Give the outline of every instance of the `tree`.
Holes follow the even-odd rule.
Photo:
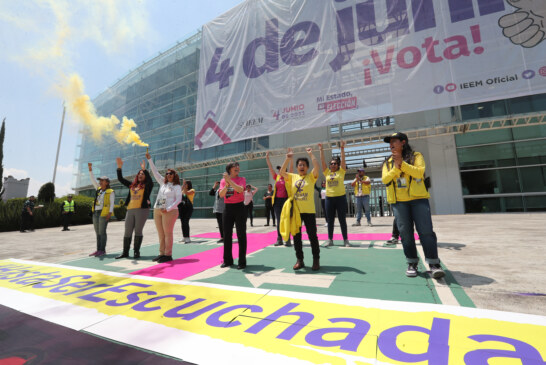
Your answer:
[[[55,197],[55,187],[53,183],[52,182],[48,182],[41,186],[39,190],[38,197],[38,201],[42,202],[49,203],[53,201]]]
[[[4,192],[3,181],[3,148],[5,133],[5,118],[4,117],[0,131],[0,201]]]

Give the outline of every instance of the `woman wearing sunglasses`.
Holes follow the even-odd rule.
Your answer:
[[[160,244],[159,255],[152,260],[161,263],[172,261],[173,233],[174,226],[178,216],[178,205],[181,201],[182,197],[182,191],[179,177],[175,170],[171,169],[167,169],[165,177],[161,176],[154,164],[149,153],[145,153],[154,177],[160,186],[154,206],[154,219],[159,238]]]
[[[344,183],[346,170],[345,155],[345,141],[341,140],[340,142],[341,158],[337,157],[331,159],[329,167],[326,165],[323,148],[322,144],[318,144],[323,172],[326,179],[326,195],[325,204],[328,229],[328,240],[324,246],[325,247],[333,246],[333,238],[335,215],[337,214],[341,229],[345,247],[350,247],[348,236],[346,218],[347,204],[345,187]]]

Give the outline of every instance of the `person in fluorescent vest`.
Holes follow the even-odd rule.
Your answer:
[[[407,134],[398,132],[384,138],[384,142],[389,143],[392,154],[384,163],[382,169],[382,182],[387,186],[387,202],[392,205],[402,242],[403,249],[408,266],[405,276],[412,277],[417,277],[419,260],[414,235],[414,224],[417,230],[422,247],[433,278],[442,278],[445,274],[440,265],[440,261],[438,257],[437,238],[433,228],[429,200],[430,195],[425,184],[425,161],[421,153],[413,151],[409,144]]]
[[[106,175],[96,179],[95,178],[92,171],[92,163],[88,163],[89,173],[92,183],[96,190],[94,203],[92,208],[93,216],[92,214],[94,229],[95,229],[97,244],[97,250],[89,255],[98,257],[106,255],[107,234],[106,231],[109,220],[113,213],[115,200],[115,195],[114,190],[110,188],[110,180]]]
[[[63,227],[62,231],[69,231],[68,227],[71,223],[72,218],[75,212],[75,204],[73,200],[73,196],[72,195],[68,195],[66,200],[64,201],[62,207],[61,205],[62,223]]]

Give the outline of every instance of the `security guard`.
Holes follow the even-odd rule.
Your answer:
[[[71,224],[72,218],[75,212],[75,206],[72,195],[68,195],[61,208],[62,210],[61,215],[62,213],[62,223],[63,227],[62,231],[69,231],[69,230],[68,226]]]

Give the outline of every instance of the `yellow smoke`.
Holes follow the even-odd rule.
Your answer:
[[[88,95],[84,94],[84,85],[80,76],[76,74],[72,74],[68,79],[65,87],[62,87],[62,91],[70,112],[90,131],[92,138],[96,141],[101,141],[104,136],[113,135],[117,142],[121,144],[129,144],[143,146],[148,146],[133,129],[138,126],[133,119],[129,119],[124,116],[121,122],[116,116],[112,115],[110,117],[98,116],[95,108]]]
[[[13,61],[26,66],[33,72],[41,74],[52,81],[61,92],[71,114],[89,130],[93,139],[100,142],[104,136],[113,136],[119,143],[147,146],[134,130],[137,126],[134,120],[123,117],[121,121],[115,116],[106,117],[98,116],[89,96],[85,94],[83,81],[79,75],[66,76],[73,67],[73,58],[76,54],[77,46],[81,46],[90,40],[108,54],[120,54],[127,55],[128,51],[137,44],[142,48],[142,42],[149,38],[152,30],[149,24],[146,0],[56,0],[22,1],[0,1],[0,24],[4,23],[9,24],[11,31],[18,35],[17,40],[30,40],[30,44],[14,42],[18,48],[8,49],[2,55]]]

